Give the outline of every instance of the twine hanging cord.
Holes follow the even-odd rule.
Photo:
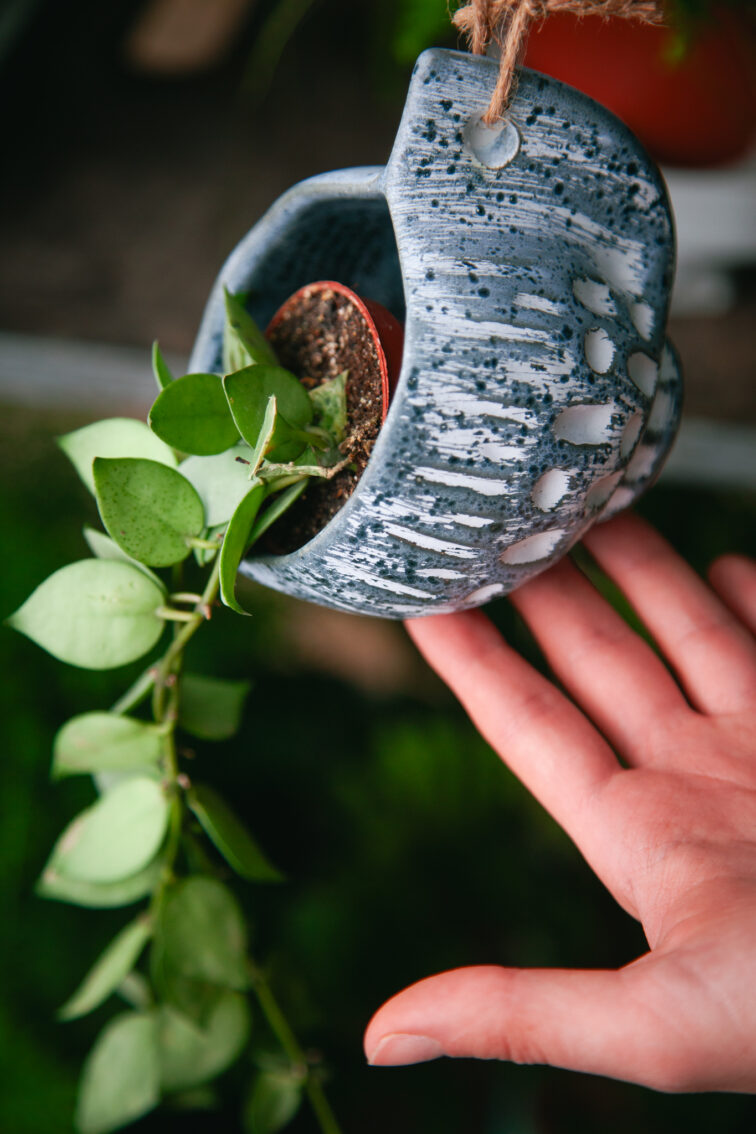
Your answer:
[[[498,44],[501,53],[499,74],[492,98],[483,120],[488,125],[492,125],[502,117],[513,92],[516,66],[522,54],[532,24],[558,12],[568,12],[578,16],[591,15],[625,18],[651,24],[664,24],[663,4],[650,0],[472,0],[453,15],[453,22],[459,31],[466,35],[471,51],[476,54],[483,54],[491,43]]]

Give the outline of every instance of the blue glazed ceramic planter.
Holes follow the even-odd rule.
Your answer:
[[[211,295],[192,358],[192,370],[221,370],[222,288],[249,293],[249,309],[263,327],[290,293],[313,280],[334,279],[383,304],[406,324],[403,364],[392,404],[370,460],[351,499],[313,540],[289,556],[245,559],[243,575],[304,599],[345,610],[396,618],[468,608],[508,592],[561,557],[592,523],[628,505],[653,480],[673,439],[679,415],[681,380],[674,352],[664,338],[675,241],[666,193],[660,174],[632,134],[611,114],[573,88],[524,70],[506,124],[492,131],[479,124],[497,74],[493,60],[433,49],[419,59],[388,166],[347,170],[311,178],[283,196],[231,254]]]

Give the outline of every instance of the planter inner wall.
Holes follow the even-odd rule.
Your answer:
[[[235,285],[248,293],[247,307],[259,325],[264,328],[284,301],[301,287],[316,280],[333,279],[346,285],[362,297],[377,300],[403,323],[406,314],[403,287],[396,241],[387,204],[383,196],[365,199],[337,198],[310,202],[293,217],[287,227],[277,230],[247,279]],[[221,369],[219,354],[216,369]]]

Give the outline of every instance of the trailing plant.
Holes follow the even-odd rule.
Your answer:
[[[143,902],[143,909],[118,932],[58,1014],[64,1020],[76,1020],[117,994],[129,1007],[109,1020],[84,1063],[75,1124],[82,1134],[106,1134],[146,1114],[164,1100],[188,1105],[247,1048],[253,996],[281,1051],[262,1060],[246,1103],[244,1121],[250,1134],[270,1134],[285,1127],[307,1097],[323,1134],[339,1134],[317,1067],[309,1064],[259,965],[250,955],[243,913],[225,878],[229,868],[251,884],[282,881],[241,820],[213,788],[190,776],[182,763],[181,733],[217,741],[237,731],[248,684],[189,673],[184,667],[185,648],[221,604],[245,614],[234,589],[241,557],[302,493],[312,478],[331,478],[350,461],[344,373],[308,391],[295,376],[278,365],[273,350],[245,309],[242,297],[227,295],[222,374],[192,373],[173,379],[156,343],[152,366],[160,391],[147,421],[109,418],[61,437],[60,445],[95,498],[105,530],[83,529],[92,557],[65,566],[41,584],[8,621],[61,661],[89,669],[117,668],[151,653],[147,668],[109,710],[84,712],[63,724],[54,741],[52,778],[93,774],[99,797],[66,827],[53,849],[37,887],[40,896],[88,907],[111,908]],[[192,567],[202,585],[187,590],[185,574]]]

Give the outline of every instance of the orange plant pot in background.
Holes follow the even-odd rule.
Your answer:
[[[658,161],[689,166],[713,165],[733,161],[746,154],[756,135],[756,20],[721,8],[695,33],[682,59],[674,58],[675,33],[669,29],[625,20],[557,13],[535,27],[528,41],[525,64],[577,87],[616,113],[636,134]]]

